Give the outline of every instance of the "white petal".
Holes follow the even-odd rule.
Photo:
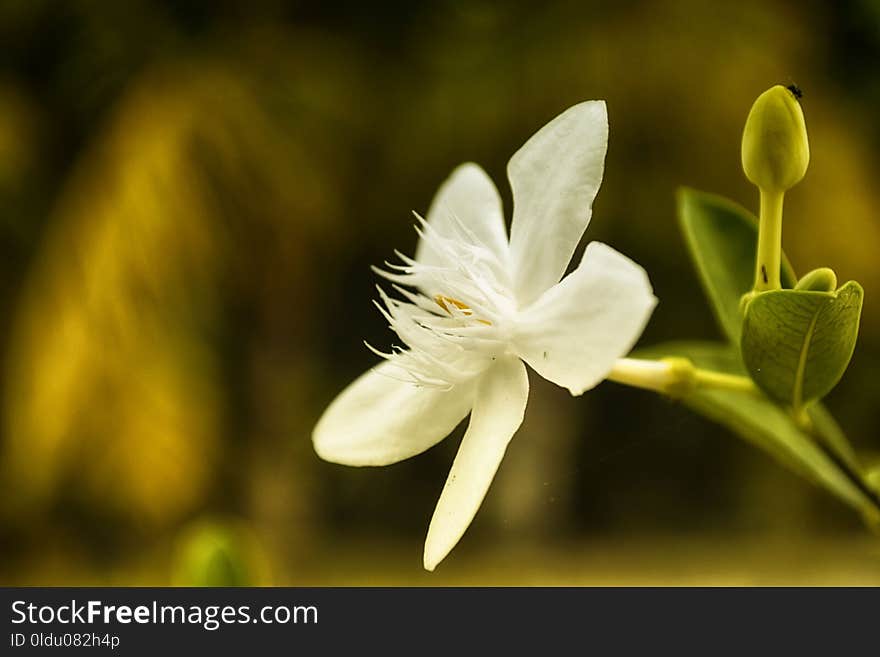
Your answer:
[[[511,438],[522,422],[528,395],[528,379],[525,367],[519,359],[507,356],[501,359],[479,379],[470,423],[459,449],[431,521],[425,545],[424,564],[426,569],[433,570],[458,542],[472,521],[486,494]]]
[[[510,246],[515,290],[521,308],[526,306],[560,280],[590,220],[592,204],[602,181],[608,137],[607,111],[604,101],[588,101],[570,108],[543,127],[514,154],[508,165],[508,175],[512,188],[514,204]]]
[[[626,355],[638,340],[657,302],[644,269],[607,245],[593,241],[588,246],[579,267],[558,284],[547,291],[530,307],[522,311],[514,340],[518,354],[543,377],[570,390],[573,395],[581,394],[603,380],[617,359]]]
[[[493,182],[481,167],[471,162],[458,166],[439,189],[432,202],[426,218],[429,225],[439,236],[448,239],[462,237],[462,231],[468,240],[491,251],[502,263],[507,263],[508,243],[500,196]],[[446,265],[426,240],[420,238],[416,253],[416,261],[426,265]]]
[[[395,463],[423,452],[447,436],[468,413],[473,402],[474,383],[458,385],[448,390],[418,386],[399,379],[406,376],[393,361],[387,361],[367,372],[346,388],[327,408],[313,431],[313,442],[316,453],[324,460],[354,466],[379,466]]]

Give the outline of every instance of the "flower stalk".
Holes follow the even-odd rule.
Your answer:
[[[781,289],[781,282],[780,277],[781,263],[782,217],[784,192],[761,189],[760,196],[759,233],[758,238],[754,290],[758,292]]]
[[[627,358],[618,359],[607,378],[618,383],[657,392],[679,399],[700,389],[719,389],[756,394],[760,394],[753,381],[745,376],[734,375],[696,367],[690,359],[679,357],[668,357],[658,360]]]

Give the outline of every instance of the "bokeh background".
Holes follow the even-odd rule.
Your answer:
[[[677,230],[673,194],[680,183],[724,194],[754,209],[758,196],[740,172],[739,139],[751,101],[774,82],[800,84],[812,147],[810,172],[787,197],[784,244],[798,272],[826,265],[866,287],[863,325],[853,364],[827,402],[865,459],[880,455],[880,155],[880,4],[867,0],[832,3],[754,0],[711,4],[695,0],[511,3],[467,1],[305,3],[262,0],[206,2],[0,0],[0,580],[4,584],[619,584],[880,583],[880,545],[852,511],[734,436],[669,400],[607,382],[578,400],[535,376],[525,424],[515,438],[482,510],[464,540],[434,575],[421,571],[422,539],[462,432],[416,459],[382,469],[344,468],[319,461],[311,450],[310,429],[332,396],[375,361],[361,341],[386,346],[393,339],[372,304],[374,280],[368,267],[416,244],[410,210],[424,211],[439,183],[461,161],[476,160],[496,179],[510,213],[505,161],[543,123],[581,99],[606,98],[612,124],[606,174],[587,236],[609,242],[647,268],[661,302],[641,343],[718,336]]]

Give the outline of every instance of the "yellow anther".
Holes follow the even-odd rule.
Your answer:
[[[462,311],[463,315],[471,315],[472,311],[468,305],[461,301],[447,296],[437,294],[434,298],[435,302],[447,313],[451,314],[450,305]]]
[[[434,300],[444,311],[450,315],[453,315],[451,307],[458,309],[464,316],[470,316],[474,313],[469,306],[463,302],[454,298],[439,294],[434,296]],[[491,322],[483,319],[477,319],[478,322],[491,327]]]

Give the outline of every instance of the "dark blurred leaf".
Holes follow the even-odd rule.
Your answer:
[[[756,218],[742,207],[722,197],[687,188],[680,188],[677,197],[679,221],[702,284],[723,332],[733,343],[739,343],[743,320],[740,304],[741,297],[753,287],[758,225]],[[797,280],[789,263],[783,254],[781,275],[783,287],[793,288]]]
[[[797,409],[813,400],[822,398],[838,383],[849,363],[856,343],[864,291],[858,283],[849,282],[834,293],[803,290],[779,290],[762,293],[753,298],[748,306],[743,327],[741,349],[744,363],[754,381],[770,396]]]

